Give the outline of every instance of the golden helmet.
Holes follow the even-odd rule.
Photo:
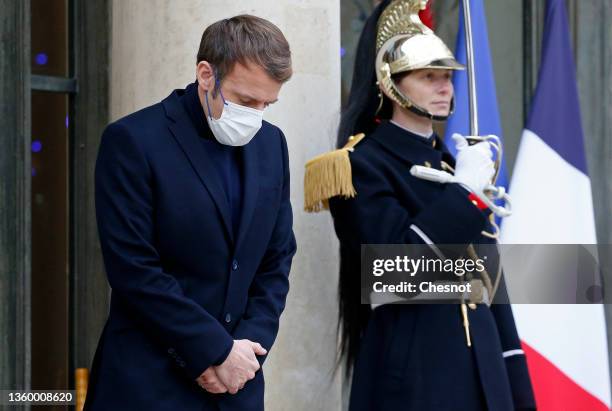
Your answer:
[[[376,73],[379,86],[387,96],[403,107],[423,116],[436,120],[444,120],[449,116],[436,116],[425,109],[416,105],[409,97],[399,90],[393,79],[393,75],[413,70],[429,68],[438,69],[463,70],[464,66],[456,61],[452,53],[440,38],[430,29],[422,23],[418,15],[419,11],[426,7],[427,0],[393,0],[382,13],[378,22],[376,44]],[[454,106],[454,98],[451,107],[451,113]]]

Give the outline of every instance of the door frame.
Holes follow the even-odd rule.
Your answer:
[[[68,93],[70,97],[69,114],[70,162],[69,167],[70,203],[69,236],[70,259],[69,364],[70,385],[74,386],[74,367],[90,367],[100,333],[107,316],[109,300],[109,289],[106,281],[96,228],[94,201],[94,165],[101,134],[110,117],[110,63],[112,0],[87,1],[83,0],[68,0],[69,29],[69,76],[65,78],[48,76],[31,76],[30,26],[31,0],[0,0],[0,34],[3,41],[0,45],[0,93],[3,97],[0,115],[0,140],[3,148],[0,152],[0,277],[0,301],[4,302],[0,316],[0,389],[30,389],[31,373],[31,111],[31,90]]]

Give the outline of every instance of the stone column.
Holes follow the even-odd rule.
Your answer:
[[[612,4],[605,0],[598,0],[589,2],[570,2],[573,6],[569,19],[574,22],[576,67],[587,160],[592,187],[597,236],[598,243],[607,245],[602,250],[599,257],[603,267],[612,267],[612,256],[603,250],[609,250],[612,242],[612,179],[612,141],[609,136],[612,125],[612,111],[610,107],[612,100],[612,29],[609,22],[612,17]],[[612,305],[604,305],[606,317],[610,367],[612,371]],[[609,269],[604,275],[604,293],[609,296],[612,292],[612,280]]]
[[[340,410],[341,390],[338,375],[334,374],[336,345],[337,301],[337,245],[329,214],[312,215],[302,212],[303,194],[302,186],[304,165],[310,157],[332,148],[340,109],[340,0],[266,0],[254,1],[184,0],[179,3],[160,0],[114,0],[111,57],[111,114],[114,119],[161,100],[175,88],[181,88],[195,79],[196,54],[202,32],[206,26],[220,19],[243,13],[253,14],[267,19],[278,25],[287,37],[293,52],[294,76],[281,92],[280,101],[266,112],[265,119],[279,126],[287,136],[291,163],[292,201],[294,208],[294,227],[299,247],[290,277],[291,287],[278,338],[264,367],[266,374],[266,408],[270,410]]]

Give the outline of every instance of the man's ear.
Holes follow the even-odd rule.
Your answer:
[[[196,76],[199,84],[205,91],[212,90],[214,86],[215,79],[214,78],[214,72],[212,67],[209,62],[202,60],[197,65],[196,72]]]

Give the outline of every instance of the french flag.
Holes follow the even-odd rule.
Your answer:
[[[543,50],[537,87],[528,121],[522,137],[510,186],[514,214],[502,222],[501,242],[508,244],[597,244],[591,191],[584,146],[576,79],[564,0],[547,0]],[[513,305],[516,324],[523,343],[539,410],[610,410],[610,383],[607,340],[603,307],[599,305],[533,305]],[[513,274],[506,272],[508,278]]]

